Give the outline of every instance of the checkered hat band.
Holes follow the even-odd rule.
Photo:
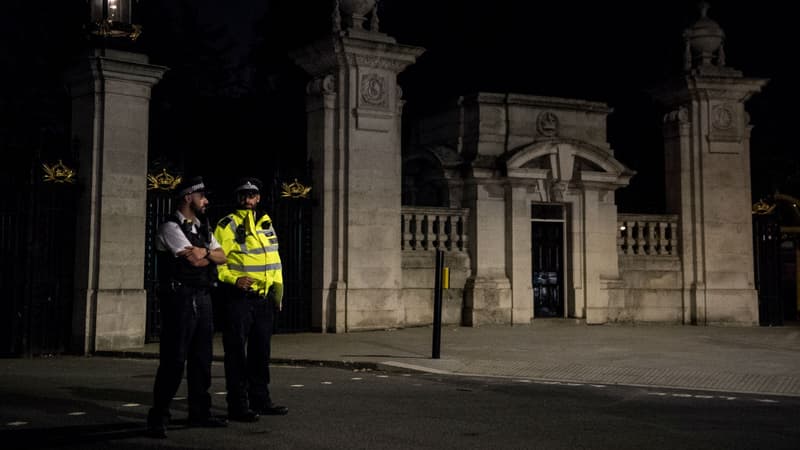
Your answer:
[[[254,184],[250,182],[248,182],[244,184],[237,187],[236,189],[237,193],[238,191],[249,190],[253,190],[259,192],[259,191],[258,187]]]
[[[197,191],[205,189],[204,183],[200,183],[188,187],[183,189],[184,190],[180,191],[179,195],[185,195],[193,193]]]

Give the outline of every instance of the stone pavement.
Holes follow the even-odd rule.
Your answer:
[[[281,334],[273,336],[272,363],[312,364],[390,370],[409,370],[458,375],[508,377],[526,380],[643,386],[791,396],[800,396],[800,326],[769,327],[716,327],[645,325],[588,325],[570,320],[541,319],[528,326],[485,326],[473,328],[444,325],[442,332],[440,359],[432,359],[432,327],[330,334],[309,333]],[[158,354],[158,343],[129,351],[97,354],[119,356],[154,357]],[[215,359],[222,360],[221,336],[215,338]]]

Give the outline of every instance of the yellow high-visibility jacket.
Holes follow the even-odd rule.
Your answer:
[[[241,209],[220,219],[214,232],[214,236],[225,252],[227,259],[226,264],[218,265],[218,278],[222,282],[234,285],[239,277],[246,276],[256,280],[250,288],[266,298],[271,286],[273,291],[271,296],[277,305],[281,304],[283,293],[283,284],[281,260],[278,251],[278,240],[269,217],[266,213],[256,221],[252,210]]]

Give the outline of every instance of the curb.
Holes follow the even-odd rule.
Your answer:
[[[328,367],[353,370],[380,370],[384,371],[393,370],[397,370],[397,368],[390,365],[365,361],[342,361],[284,358],[272,358],[269,363],[279,365],[290,365],[311,366]],[[91,356],[102,357],[140,359],[158,359],[160,354],[156,353],[135,351],[97,351]],[[214,355],[211,361],[220,362],[224,362],[224,356],[220,355]]]

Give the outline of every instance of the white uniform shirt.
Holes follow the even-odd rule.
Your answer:
[[[192,245],[182,230],[179,224],[172,221],[165,221],[159,228],[156,243],[156,249],[160,251],[170,251],[173,255],[177,257],[177,253]],[[208,246],[209,250],[214,250],[221,247],[211,231],[210,230],[210,242]],[[192,233],[197,234],[199,229],[199,225],[196,219],[192,224]],[[180,223],[183,223],[185,216],[177,210],[175,213]]]

